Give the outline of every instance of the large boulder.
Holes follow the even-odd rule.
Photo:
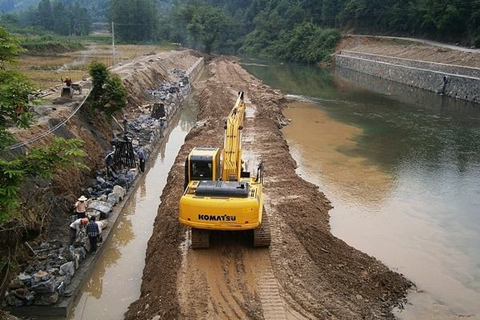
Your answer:
[[[51,293],[55,292],[55,282],[53,278],[47,281],[43,281],[35,285],[30,289],[34,290],[37,293],[43,294],[47,293]]]
[[[5,300],[8,305],[11,306],[16,307],[20,307],[24,305],[24,301],[16,297],[14,293],[12,292],[7,296]]]
[[[80,261],[83,261],[86,257],[87,253],[85,249],[83,247],[79,247],[74,249],[75,255],[76,253],[79,257]]]
[[[59,296],[58,292],[53,292],[55,293],[44,294],[36,296],[34,303],[34,305],[43,306],[51,305],[56,303],[58,301],[59,297]]]
[[[92,209],[100,212],[107,216],[112,211],[112,207],[113,207],[110,203],[101,201],[95,201],[97,200],[93,201],[89,204],[89,209]]]
[[[115,192],[114,194],[113,192],[108,195],[107,202],[113,206],[116,204],[120,201],[119,197]]]
[[[60,272],[59,270],[60,275],[68,275],[72,277],[75,273],[75,265],[74,261],[71,261],[64,264],[60,267]],[[74,255],[74,260],[75,258],[75,253]]]
[[[20,274],[17,278],[25,285],[30,286],[32,282],[32,277],[29,275],[24,273],[20,273]]]
[[[112,193],[113,193],[117,195],[119,199],[119,201],[122,201],[124,198],[126,194],[126,190],[122,187],[118,185],[114,185]]]

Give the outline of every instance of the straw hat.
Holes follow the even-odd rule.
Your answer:
[[[84,201],[89,200],[84,196],[83,195],[77,200],[80,201]]]

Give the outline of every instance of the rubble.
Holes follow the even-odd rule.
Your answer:
[[[82,247],[74,247],[66,248],[58,239],[46,242],[42,242],[39,246],[32,247],[36,260],[13,280],[9,285],[5,301],[9,306],[16,307],[28,306],[32,305],[45,306],[55,304],[61,296],[65,294],[65,286],[69,284],[77,268],[76,261],[83,261],[86,257],[86,250]]]

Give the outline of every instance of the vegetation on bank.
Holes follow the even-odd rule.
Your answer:
[[[93,61],[90,65],[90,70],[89,72],[92,79],[92,88],[89,99],[90,108],[104,112],[107,117],[107,120],[111,120],[114,113],[122,109],[126,106],[127,98],[127,92],[119,76],[111,73],[107,70],[107,66],[101,62]]]

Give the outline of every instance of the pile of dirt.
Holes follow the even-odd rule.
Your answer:
[[[235,61],[218,57],[209,64],[211,78],[204,82],[197,98],[200,106],[198,118],[201,122],[187,137],[170,173],[162,197],[152,236],[149,240],[140,299],[130,306],[125,319],[206,319],[222,318],[237,319],[393,319],[391,308],[402,301],[411,283],[401,275],[392,271],[375,259],[349,246],[330,234],[328,210],[332,207],[323,193],[315,186],[301,179],[295,172],[296,165],[281,131],[281,125],[285,122],[281,111],[287,103],[282,94],[269,88],[243,70]],[[214,233],[212,248],[202,251],[194,251],[188,248],[189,236],[187,229],[178,222],[178,209],[183,187],[185,158],[194,146],[223,146],[223,122],[234,103],[238,91],[245,91],[247,109],[243,148],[246,161],[265,162],[265,205],[271,224],[273,239],[270,249],[255,249],[250,247],[242,234],[230,233]]]
[[[346,36],[341,40],[335,51],[347,50],[370,54],[425,61],[463,66],[480,68],[480,53],[476,52],[467,52],[456,50],[450,48],[431,45],[405,40],[389,39],[365,36]]]

